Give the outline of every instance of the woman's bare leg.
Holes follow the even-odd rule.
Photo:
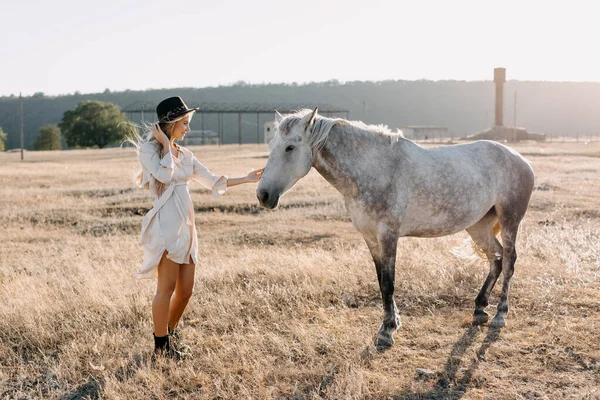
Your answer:
[[[158,277],[157,290],[152,305],[152,310],[154,326],[154,334],[158,337],[162,337],[168,334],[167,326],[169,318],[169,309],[171,298],[175,289],[179,274],[180,265],[174,262],[166,257],[167,252],[165,251],[159,264],[158,269]]]
[[[182,264],[179,269],[179,273],[175,288],[174,294],[170,304],[168,324],[172,331],[174,330],[182,315],[193,293],[195,272],[195,264],[193,262],[186,264]]]

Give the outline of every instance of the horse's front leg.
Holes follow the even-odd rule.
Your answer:
[[[376,347],[381,350],[388,348],[394,343],[393,334],[397,329],[401,328],[401,321],[394,298],[395,268],[398,235],[390,230],[386,230],[383,232],[378,232],[376,240],[364,237],[370,250],[374,261],[377,273],[378,281],[382,297],[384,314],[383,322],[377,334],[375,341]]]

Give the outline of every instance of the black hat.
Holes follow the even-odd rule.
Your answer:
[[[157,115],[161,123],[162,122],[172,122],[176,119],[188,113],[197,111],[200,108],[188,108],[182,99],[178,96],[168,98],[160,102],[156,108]]]

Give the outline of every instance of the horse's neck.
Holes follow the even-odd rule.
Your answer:
[[[314,153],[313,167],[333,186],[345,197],[354,197],[360,192],[361,188],[369,190],[389,185],[391,179],[398,180],[401,173],[410,173],[412,160],[421,159],[426,156],[426,150],[406,138],[381,135],[355,131],[344,126],[333,126],[322,148]]]
[[[314,157],[313,166],[326,180],[344,196],[351,196],[356,193],[358,185],[358,180],[362,172],[361,170],[366,164],[363,159],[365,155],[358,143],[345,135],[334,127],[330,132],[326,141],[322,148],[316,152]]]

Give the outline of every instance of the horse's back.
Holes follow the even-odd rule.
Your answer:
[[[499,192],[507,198],[507,201],[515,201],[520,197],[526,197],[528,200],[534,187],[534,172],[529,162],[519,153],[514,149],[497,142],[489,141],[479,141],[472,144],[478,146],[485,150],[485,154],[490,158],[486,160],[490,168],[494,168],[494,175],[496,175],[499,187]]]
[[[523,188],[529,185],[533,186],[533,171],[528,161],[520,154],[516,150],[497,142],[485,140],[481,140],[470,143],[426,149],[431,155],[434,163],[440,168],[446,168],[450,167],[459,172],[467,174],[470,172],[477,173],[487,170],[489,178],[496,181],[500,184],[509,184],[516,181],[522,184]]]
[[[499,143],[489,142],[498,157],[494,160],[498,170],[499,177],[498,200],[496,206],[496,212],[502,214],[508,214],[514,219],[520,221],[525,215],[534,186],[534,172],[529,162],[520,154],[515,150]]]
[[[479,220],[494,206],[514,202],[518,204],[518,209],[524,213],[533,187],[533,173],[527,161],[515,151],[499,143],[488,141],[478,141],[473,143],[433,148],[425,148],[407,143],[405,149],[405,154],[411,161],[404,164],[405,170],[398,189],[399,193],[408,191],[408,203],[403,214],[399,216],[404,226],[402,235],[417,236],[441,236],[464,230]],[[406,197],[402,196],[397,199],[403,202]]]

